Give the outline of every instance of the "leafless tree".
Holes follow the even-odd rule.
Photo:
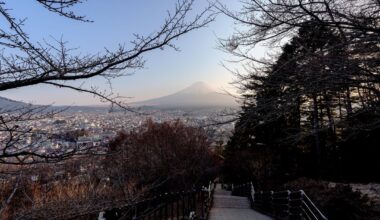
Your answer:
[[[165,122],[160,124],[148,121],[131,133],[121,132],[110,145],[106,155],[94,156],[79,159],[75,157],[68,159],[64,163],[42,164],[31,166],[24,166],[22,170],[16,167],[11,169],[13,165],[5,165],[11,177],[0,180],[0,197],[5,199],[0,213],[2,218],[17,219],[70,219],[82,217],[87,218],[102,211],[118,208],[124,212],[129,212],[128,205],[135,203],[158,193],[191,189],[207,178],[206,172],[210,177],[216,167],[214,155],[209,150],[210,144],[204,129],[186,126],[181,121]],[[18,177],[11,173],[12,170],[19,171]]]
[[[120,133],[113,143],[110,144],[109,148],[110,153],[105,161],[105,166],[109,169],[108,172],[114,182],[122,188],[124,181],[130,179],[135,179],[140,186],[151,186],[155,188],[166,186],[172,189],[181,190],[188,189],[200,182],[205,173],[205,169],[215,166],[212,155],[209,149],[210,143],[205,132],[202,128],[191,127],[185,125],[180,121],[158,123],[148,120],[147,122],[134,131],[127,133]]]
[[[127,46],[122,42],[116,50],[105,50],[98,53],[84,55],[69,46],[67,42],[62,39],[49,42],[44,40],[35,42],[29,36],[24,27],[28,24],[25,19],[14,17],[11,10],[7,6],[7,1],[0,1],[0,15],[3,20],[3,24],[0,28],[0,44],[2,48],[0,55],[0,91],[29,86],[46,84],[59,88],[65,88],[94,95],[102,101],[108,102],[123,109],[132,111],[119,95],[113,93],[112,88],[104,91],[96,87],[75,86],[72,82],[76,80],[85,80],[95,77],[103,77],[107,83],[112,78],[125,76],[134,71],[143,67],[145,63],[143,56],[151,51],[168,47],[177,49],[173,42],[184,34],[203,27],[213,21],[214,16],[208,7],[193,16],[191,12],[194,0],[178,0],[174,10],[169,11],[161,27],[146,36],[135,34],[135,39]],[[57,114],[57,110],[52,110],[42,106],[24,106],[17,107],[17,109],[1,109],[0,122],[1,143],[0,150],[0,163],[24,164],[39,161],[59,160],[84,151],[77,149],[66,149],[59,151],[43,152],[34,146],[34,143],[25,144],[25,139],[32,133],[31,129],[21,126],[22,122],[39,119]],[[78,22],[92,22],[84,16],[74,13],[73,7],[83,2],[83,0],[35,0],[42,6],[53,13]]]
[[[221,3],[217,4],[217,7],[221,12],[235,20],[240,26],[234,35],[229,38],[221,42],[223,49],[244,60],[248,60],[251,64],[254,63],[256,68],[259,65],[266,65],[270,63],[268,60],[259,59],[255,56],[253,49],[259,44],[265,45],[270,48],[281,46],[288,41],[292,37],[296,35],[299,28],[308,26],[311,20],[319,25],[330,29],[337,33],[342,41],[332,46],[324,51],[320,51],[319,54],[323,54],[327,50],[334,50],[337,48],[348,48],[350,52],[356,61],[361,63],[361,68],[365,69],[368,77],[379,83],[379,77],[375,68],[378,56],[378,48],[376,44],[380,37],[380,5],[379,1],[373,0],[352,0],[348,1],[340,0],[323,0],[319,1],[309,0],[287,0],[283,1],[271,0],[253,0],[251,1],[242,1],[243,7],[241,11],[237,12],[231,11]],[[248,65],[247,68],[251,70],[253,66]]]
[[[76,86],[73,81],[90,79],[94,77],[103,77],[106,83],[110,83],[110,79],[126,76],[135,71],[144,67],[145,61],[143,56],[151,51],[168,47],[177,50],[174,41],[183,35],[200,28],[204,27],[214,20],[214,14],[210,11],[211,5],[195,14],[191,11],[195,0],[178,0],[173,10],[169,10],[161,26],[146,36],[135,34],[132,42],[121,42],[117,49],[113,50],[106,49],[97,53],[83,55],[79,48],[71,47],[68,42],[63,39],[49,41],[43,40],[34,42],[24,28],[27,24],[26,19],[13,16],[12,10],[8,7],[8,2],[4,0],[0,2],[0,15],[2,22],[0,29],[0,91],[36,85],[49,85],[54,87],[70,89],[79,92],[91,94],[103,101],[128,111],[133,111],[122,99],[122,97],[112,91],[112,86],[106,91],[93,86],[87,87],[83,85]],[[54,188],[56,195],[66,195],[82,187],[84,200],[70,200],[71,196],[59,198],[68,201],[62,210],[57,209],[57,203],[52,203],[33,201],[32,198],[42,198],[37,195],[31,196],[34,192],[44,193],[39,187],[45,187],[58,182],[53,179],[43,184],[31,183],[31,175],[24,175],[23,169],[43,171],[34,165],[41,163],[57,163],[64,160],[71,160],[72,156],[78,156],[98,153],[93,148],[74,147],[43,149],[40,144],[50,139],[52,134],[37,132],[27,125],[31,122],[53,117],[65,110],[46,106],[28,105],[17,103],[7,108],[0,109],[0,160],[2,177],[1,182],[2,186],[0,211],[1,219],[9,214],[8,209],[16,204],[34,204],[18,214],[22,218],[33,214],[42,218],[49,218],[44,214],[47,209],[51,213],[59,216],[65,210],[68,217],[76,216],[92,210],[99,210],[116,205],[115,194],[113,199],[108,198],[109,204],[101,204],[103,196],[108,194],[103,191],[103,184],[96,181],[71,181],[66,188],[62,185]],[[54,14],[79,22],[93,22],[84,16],[74,12],[74,7],[85,0],[34,0],[39,4]],[[94,200],[86,202],[92,195]],[[29,201],[17,201],[21,198]],[[51,195],[46,192],[43,196]],[[61,185],[65,181],[58,181]],[[92,184],[97,185],[88,188]],[[69,212],[70,207],[74,209]]]

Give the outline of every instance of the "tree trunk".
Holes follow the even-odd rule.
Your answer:
[[[319,133],[320,125],[319,126],[318,108],[318,104],[317,95],[314,94],[312,98],[313,100],[313,120],[312,124],[313,130],[312,128],[314,138],[315,140],[315,150],[316,168],[316,174],[318,178],[320,175],[321,157],[321,150]]]
[[[349,86],[346,91],[346,99],[345,101],[346,105],[347,117],[350,117],[352,114],[352,106],[350,92]]]

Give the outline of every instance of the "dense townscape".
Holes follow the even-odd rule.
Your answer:
[[[29,129],[33,132],[20,143],[22,147],[29,146],[33,148],[37,147],[43,151],[63,149],[69,149],[74,147],[83,148],[89,148],[105,146],[121,131],[128,132],[140,127],[144,123],[149,120],[159,123],[171,121],[179,120],[190,126],[203,128],[207,133],[211,142],[215,145],[224,146],[231,135],[234,125],[234,117],[232,113],[237,109],[224,108],[185,110],[177,110],[173,109],[169,110],[152,109],[148,110],[138,110],[138,112],[128,112],[122,111],[110,112],[108,108],[98,108],[94,107],[93,109],[77,110],[68,109],[51,117],[33,121],[18,122],[18,126]],[[3,133],[3,139],[8,137],[8,133]]]

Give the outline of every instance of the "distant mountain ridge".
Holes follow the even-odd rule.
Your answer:
[[[130,105],[133,107],[142,107],[165,108],[194,108],[225,107],[237,107],[238,105],[234,97],[225,94],[219,93],[215,91],[204,82],[196,82],[190,86],[180,91],[173,94],[161,97],[133,103]],[[5,110],[10,110],[18,108],[30,106],[31,104],[19,101],[12,100],[4,97],[0,97],[0,109]],[[68,107],[68,111],[105,111],[110,107],[106,106],[52,106],[50,109],[65,109]],[[32,105],[35,106],[40,106],[38,105]]]
[[[154,107],[165,108],[200,107],[235,107],[238,105],[234,97],[225,94],[219,93],[210,88],[206,83],[202,82],[196,82],[190,86],[180,91],[173,94],[157,98],[151,99],[144,101],[134,103],[134,105],[139,106],[150,106]]]
[[[63,110],[66,112],[90,111],[107,111],[109,108],[109,106],[76,106],[60,105],[56,106],[42,105],[26,103],[21,101],[16,101],[8,98],[2,97],[0,97],[0,111],[4,111],[15,110],[25,108],[30,108],[41,107],[45,108],[45,106],[48,108],[44,109],[48,111],[55,110],[59,110],[57,111]]]
[[[12,100],[4,97],[0,97],[0,109],[7,110],[18,108],[29,106],[29,104],[19,101]]]

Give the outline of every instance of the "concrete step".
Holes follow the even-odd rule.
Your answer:
[[[215,195],[214,198],[214,202],[213,200],[214,207],[219,208],[233,208],[246,209],[250,209],[251,207],[248,199],[244,197],[228,196],[223,196]]]
[[[230,191],[222,190],[220,184],[218,184],[214,193],[213,202],[213,206],[210,212],[209,220],[273,220],[272,218],[257,212],[251,209],[249,200],[245,197],[232,196]]]

